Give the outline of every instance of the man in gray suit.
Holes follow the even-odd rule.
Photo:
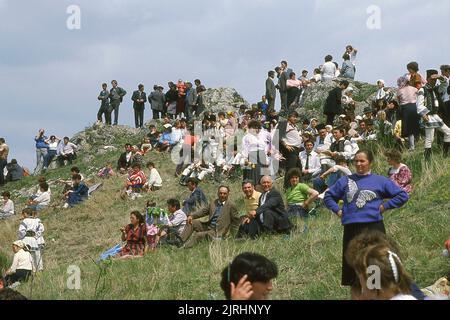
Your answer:
[[[138,90],[134,91],[131,100],[133,101],[133,105],[135,120],[135,127],[138,128],[143,128],[144,118],[144,114],[145,104],[147,101],[146,93],[144,91],[144,87],[143,83],[138,85]]]
[[[192,114],[196,109],[197,101],[197,93],[195,89],[193,89],[192,83],[188,82],[186,82],[186,93],[185,116],[187,121],[189,121]]]
[[[119,108],[121,101],[122,103],[123,98],[126,94],[126,92],[123,88],[119,87],[118,88],[118,84],[116,80],[111,80],[112,87],[110,91],[110,104],[112,108],[113,111],[114,109],[114,125],[117,125],[118,123]]]
[[[149,95],[148,99],[151,105],[151,107],[153,115],[153,119],[159,119],[159,118],[164,116],[164,108],[166,100],[163,91],[163,87],[158,85],[154,85],[153,89],[155,90]]]
[[[275,72],[273,71],[269,71],[268,73],[268,77],[266,80],[266,85],[265,83],[266,89],[266,93],[265,95],[268,101],[269,109],[270,110],[274,110],[276,94],[276,88],[273,80],[275,76]]]
[[[99,110],[97,114],[97,123],[101,123],[102,121],[102,116],[104,113],[105,117],[105,122],[107,125],[111,125],[111,109],[109,101],[109,92],[107,89],[107,84],[103,82],[102,86],[102,90],[99,95],[97,99],[101,101],[101,105]]]

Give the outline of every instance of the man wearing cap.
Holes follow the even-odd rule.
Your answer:
[[[443,150],[444,156],[448,156],[448,152],[450,147],[450,129],[443,121],[439,114],[442,114],[444,110],[444,104],[440,95],[438,86],[436,85],[437,81],[440,77],[437,70],[427,70],[427,84],[417,91],[417,111],[422,119],[421,124],[425,131],[425,148],[424,155],[426,160],[430,160],[432,143],[434,139],[434,134],[435,128],[444,134],[444,139]]]
[[[362,116],[363,120],[373,120],[373,110],[370,106],[366,106],[363,110],[364,115]]]
[[[147,101],[146,93],[144,91],[144,87],[143,83],[138,85],[138,90],[134,91],[132,95],[131,100],[133,101],[133,105],[135,121],[135,127],[138,128],[143,128],[144,118],[144,114],[145,104]]]
[[[450,127],[450,88],[449,84],[450,72],[450,65],[442,65],[440,68],[441,72],[439,91],[441,95],[442,99],[444,103],[444,109],[443,116],[442,118],[445,124]]]
[[[268,77],[265,84],[266,90],[265,97],[267,98],[268,102],[269,109],[270,109],[274,110],[275,106],[276,90],[276,88],[273,80],[275,76],[275,72],[271,70],[271,71],[268,72]]]
[[[123,88],[119,87],[118,88],[118,83],[115,79],[111,81],[112,86],[109,97],[110,99],[110,104],[114,113],[114,125],[118,125],[119,108],[120,104],[123,100],[123,96],[125,96],[126,92]]]
[[[164,108],[166,100],[163,91],[163,87],[158,85],[154,85],[153,89],[155,90],[153,91],[152,91],[148,97],[148,100],[151,106],[152,111],[153,119],[158,119],[163,116],[164,112]]]

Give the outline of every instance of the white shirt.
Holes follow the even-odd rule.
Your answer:
[[[152,168],[150,172],[150,175],[148,180],[148,184],[149,186],[162,187],[162,180],[159,173],[156,168]]]
[[[329,81],[334,78],[335,78],[336,68],[335,64],[332,62],[325,62],[322,67],[321,71],[322,77],[322,81]]]
[[[26,218],[20,223],[18,233],[18,239],[23,240],[24,240],[27,231],[33,231],[35,234],[34,238],[36,239],[37,243],[37,245],[41,245],[45,244],[45,240],[44,239],[43,234],[45,230],[44,226],[39,218]]]
[[[5,204],[5,201],[3,204],[2,210],[1,208],[0,212],[5,214],[8,215],[13,215],[14,213],[14,204],[12,200],[10,199],[8,199]]]
[[[309,154],[309,159],[307,172],[311,174],[313,174],[321,169],[321,166],[319,156],[315,151],[311,151],[310,156]],[[301,161],[303,171],[304,170],[306,170],[307,154],[306,150],[301,152],[300,152],[299,156]]]
[[[255,152],[259,150],[266,150],[266,141],[262,140],[259,134],[257,135],[250,133],[248,133],[243,137],[242,142],[242,152],[243,156],[247,158],[250,152]]]
[[[57,151],[58,146],[59,142],[60,141],[56,140],[53,142],[49,141],[49,150],[53,151]]]
[[[376,95],[375,99],[378,100],[383,99],[385,97],[386,93],[385,89],[384,91],[384,86],[383,88],[379,89],[378,90],[376,94]]]
[[[126,158],[127,162],[130,162],[130,160],[132,156],[132,151],[131,151],[126,154]]]
[[[38,202],[36,203],[43,206],[47,206],[50,203],[51,197],[48,191],[44,192],[43,192],[33,200],[36,202]]]
[[[289,122],[287,123],[286,132],[286,136],[283,140],[288,146],[292,146],[295,147],[300,148],[302,144],[302,139],[299,132],[296,127]]]
[[[187,218],[186,214],[181,210],[183,209],[178,209],[180,210],[175,211],[172,216],[169,217],[169,221],[168,226],[170,227],[174,227],[180,236],[183,232],[186,224]]]
[[[10,269],[12,272],[16,272],[18,270],[33,270],[33,268],[32,257],[30,253],[21,249],[14,255],[14,256],[12,265]]]
[[[77,151],[77,146],[74,144],[70,142],[66,143],[68,144],[63,144],[62,151],[61,155],[62,154],[65,155],[69,154],[73,154],[76,149]]]

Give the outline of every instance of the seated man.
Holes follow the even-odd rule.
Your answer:
[[[254,239],[260,232],[259,225],[255,218],[256,216],[256,210],[259,204],[259,200],[261,193],[255,190],[252,180],[244,180],[242,183],[242,190],[244,194],[244,199],[245,211],[246,215],[242,222],[242,223],[236,236],[236,238],[241,238],[246,235]]]
[[[190,178],[188,179],[187,180],[187,186],[189,190],[191,193],[188,199],[183,202],[183,211],[187,214],[189,214],[199,207],[205,205],[209,204],[208,203],[207,199],[204,193],[198,186],[199,182],[197,178]]]
[[[132,156],[133,152],[133,149],[131,144],[127,143],[126,145],[125,143],[125,152],[121,154],[118,160],[117,167],[117,171],[123,174],[124,174],[131,165],[133,160]]]
[[[299,156],[302,164],[303,172],[303,180],[306,181],[311,180],[315,176],[319,174],[321,169],[321,165],[319,155],[313,150],[314,144],[312,140],[309,140],[304,143],[305,147],[305,150],[300,152]]]
[[[149,138],[152,149],[155,148],[158,143],[160,137],[160,133],[157,130],[155,125],[151,124],[149,127],[150,132],[147,135],[148,139]]]
[[[292,227],[291,223],[286,212],[282,196],[281,196],[280,192],[273,187],[273,179],[269,176],[263,176],[261,179],[261,183],[263,190],[263,192],[259,199],[258,207],[256,210],[256,218],[262,230],[268,232],[289,233]]]
[[[339,155],[335,158],[336,160],[336,165],[335,165],[323,173],[318,177],[313,180],[314,189],[321,193],[319,196],[320,199],[323,199],[324,194],[325,190],[335,184],[342,176],[347,176],[352,174],[348,167],[347,161],[343,155]]]
[[[67,163],[72,165],[72,161],[76,158],[76,153],[75,153],[78,147],[74,144],[70,142],[68,137],[64,137],[63,142],[63,143],[60,148],[58,157],[58,161],[60,166],[63,166],[65,161],[69,162]]]
[[[172,130],[172,126],[169,124],[165,124],[163,127],[165,128],[164,131],[160,137],[158,143],[156,147],[157,152],[170,151],[173,146],[179,142],[177,141],[173,141]]]
[[[33,266],[31,254],[27,251],[25,251],[25,245],[22,240],[18,240],[13,243],[13,249],[14,255],[13,262],[10,268],[6,271],[5,282],[6,286],[9,286],[16,282],[27,281],[32,272],[35,271]]]
[[[22,167],[18,165],[17,161],[16,159],[12,159],[10,163],[6,165],[7,170],[8,172],[6,176],[6,181],[11,181],[9,182],[21,180],[22,179],[24,175],[24,171]]]
[[[168,243],[168,245],[172,241],[167,239],[170,238],[171,234],[180,240],[179,241],[178,245],[182,245],[181,237],[184,231],[187,221],[187,217],[185,213],[180,207],[180,202],[176,199],[171,198],[167,202],[169,214],[169,220],[166,226],[161,227],[161,228],[156,239],[156,244],[161,241]]]
[[[15,212],[14,205],[13,201],[9,198],[11,198],[10,192],[8,191],[4,191],[2,194],[3,200],[2,204],[0,206],[0,220],[8,217],[14,215]]]
[[[81,181],[81,177],[79,174],[75,174],[72,178],[73,182],[73,190],[69,190],[65,195],[67,199],[67,202],[64,207],[66,208],[70,206],[71,207],[73,207],[78,204],[84,201],[88,198],[88,195],[89,189],[84,182]]]
[[[80,173],[80,169],[77,167],[75,166],[71,168],[71,176],[69,180],[58,179],[57,182],[62,183],[64,184],[63,193],[65,193],[70,190],[73,189],[73,179],[74,175],[79,174],[81,177],[81,181],[84,181],[84,178],[83,174]]]
[[[36,197],[29,199],[28,203],[28,207],[35,211],[39,211],[49,205],[51,198],[51,196],[49,190],[49,185],[45,182],[43,182],[39,184],[40,192]]]
[[[230,201],[228,199],[230,191],[228,186],[220,186],[218,189],[218,198],[208,206],[188,215],[188,223],[186,226],[181,239],[188,242],[185,243],[185,248],[190,248],[192,247],[201,240],[219,238],[225,237],[230,231],[230,229],[239,227],[240,219],[238,211],[235,205]],[[206,222],[202,222],[198,219],[205,216],[209,216],[209,220]],[[197,232],[192,235],[195,230]]]

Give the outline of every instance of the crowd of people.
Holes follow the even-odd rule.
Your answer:
[[[342,220],[343,232],[342,285],[351,287],[352,297],[398,299],[423,298],[403,266],[394,246],[387,240],[384,222],[385,211],[404,206],[413,191],[412,172],[402,159],[404,149],[414,150],[420,134],[424,135],[426,161],[430,159],[435,130],[443,132],[443,153],[447,157],[450,144],[449,65],[441,65],[441,74],[436,70],[427,70],[426,77],[420,75],[417,62],[407,64],[408,73],[399,78],[397,94],[386,88],[382,78],[377,81],[377,91],[372,104],[359,114],[350,83],[356,72],[355,59],[357,50],[349,45],[344,51],[342,68],[338,67],[329,54],[325,58],[325,63],[316,69],[311,79],[305,69],[298,78],[285,60],[267,75],[265,93],[260,102],[248,109],[244,104],[237,111],[209,112],[205,108],[202,96],[206,89],[197,78],[193,84],[179,80],[176,85],[170,81],[167,93],[158,84],[147,98],[142,83],[132,95],[136,128],[143,128],[145,103],[149,102],[153,111],[153,121],[145,138],[136,145],[128,143],[117,161],[116,171],[111,162],[97,172],[99,178],[121,177],[124,181],[122,196],[133,200],[164,189],[164,182],[154,162],[145,160],[149,154],[167,152],[175,159],[173,175],[179,178],[179,184],[188,188],[190,195],[184,201],[169,199],[164,210],[155,203],[148,203],[143,212],[130,212],[130,223],[121,228],[121,240],[126,244],[110,255],[118,259],[138,258],[161,245],[171,244],[190,249],[202,241],[228,237],[256,239],[263,234],[288,234],[297,226],[296,219],[309,219],[322,204]],[[226,297],[234,299],[266,298],[272,289],[271,281],[278,273],[276,265],[262,256],[246,253],[237,257],[223,272],[221,285]],[[29,251],[33,270],[42,270],[43,226],[36,214],[50,203],[51,192],[45,179],[39,182],[39,190],[28,202],[19,233],[23,239],[14,244],[14,252],[22,260]],[[77,146],[66,137],[62,140],[54,136],[47,138],[42,128],[35,137],[37,161],[35,175],[46,171],[55,157],[62,165],[76,160]],[[323,110],[325,120],[301,118],[297,110],[304,104],[306,88],[321,81],[339,84],[329,92]],[[113,124],[118,125],[119,106],[127,92],[113,80],[109,92],[105,83],[98,98],[101,102],[97,120],[110,126],[112,110],[115,117]],[[72,207],[88,199],[89,191],[78,168],[73,167],[72,177],[64,191],[67,207]],[[372,140],[390,147],[384,155],[390,167],[385,177],[373,173],[374,154],[367,148]],[[383,271],[383,288],[375,293],[369,292],[365,281],[368,262],[376,261]],[[244,208],[239,208],[230,199],[231,190],[226,180],[241,178]],[[208,199],[198,185],[213,179],[220,183],[216,198]],[[8,192],[4,192],[0,218],[13,215],[14,205]],[[0,137],[0,169],[7,164],[8,148],[4,139]],[[277,89],[281,99],[281,112],[274,111]],[[278,177],[283,180],[281,189],[274,186]],[[30,274],[24,271],[17,275],[22,278]],[[257,271],[251,266],[264,265]],[[274,83],[275,74],[279,82]]]

